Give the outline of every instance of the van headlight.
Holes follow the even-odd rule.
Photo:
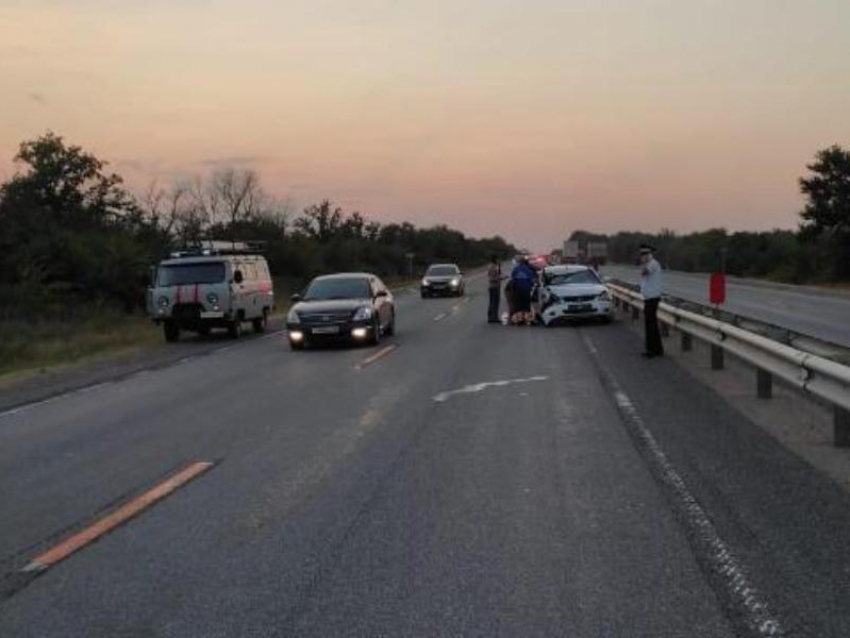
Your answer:
[[[372,318],[372,308],[367,306],[363,306],[356,310],[353,316],[353,321],[364,321],[368,320]]]
[[[168,306],[170,302],[167,296],[160,296],[158,300],[158,305],[162,308],[164,308]]]
[[[287,315],[287,320],[286,318],[287,323],[294,324],[300,324],[300,319],[295,309],[291,309]]]
[[[453,287],[456,287],[460,284],[459,279],[455,278],[450,281],[450,285]]]
[[[207,295],[207,300],[210,304],[215,306],[219,303],[219,299],[218,295],[214,293],[211,293]]]

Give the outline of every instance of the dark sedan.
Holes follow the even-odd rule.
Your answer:
[[[395,310],[393,295],[377,276],[366,273],[343,273],[318,277],[310,283],[303,295],[293,295],[294,304],[287,317],[287,329],[290,346],[297,351],[317,341],[344,341],[377,344],[383,336],[395,334]]]
[[[426,272],[421,283],[420,289],[422,298],[437,296],[463,296],[465,289],[465,285],[463,274],[457,265],[453,264],[436,264],[430,266]]]

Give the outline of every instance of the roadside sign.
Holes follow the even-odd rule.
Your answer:
[[[726,297],[726,281],[725,274],[721,273],[713,273],[710,277],[710,303],[713,305],[721,305],[725,303]]]

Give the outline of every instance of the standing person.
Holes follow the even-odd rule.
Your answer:
[[[663,356],[664,352],[658,321],[657,314],[662,292],[662,268],[659,262],[654,258],[654,249],[647,245],[642,245],[640,249],[641,276],[640,281],[640,288],[644,301],[645,333],[645,351],[642,356],[649,358]]]
[[[512,292],[514,300],[513,317],[513,321],[518,325],[530,325],[532,320],[531,303],[531,294],[536,278],[536,272],[529,263],[527,257],[522,256],[519,261],[512,271],[510,278],[512,286]]]
[[[500,323],[499,313],[501,280],[503,279],[501,272],[501,265],[497,256],[493,254],[488,270],[489,303],[488,312],[488,323]]]

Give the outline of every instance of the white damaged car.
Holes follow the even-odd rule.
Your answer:
[[[540,272],[538,285],[534,299],[534,309],[539,320],[548,327],[579,319],[597,319],[607,322],[612,320],[614,313],[612,295],[595,270],[585,265],[556,265],[546,267]]]

